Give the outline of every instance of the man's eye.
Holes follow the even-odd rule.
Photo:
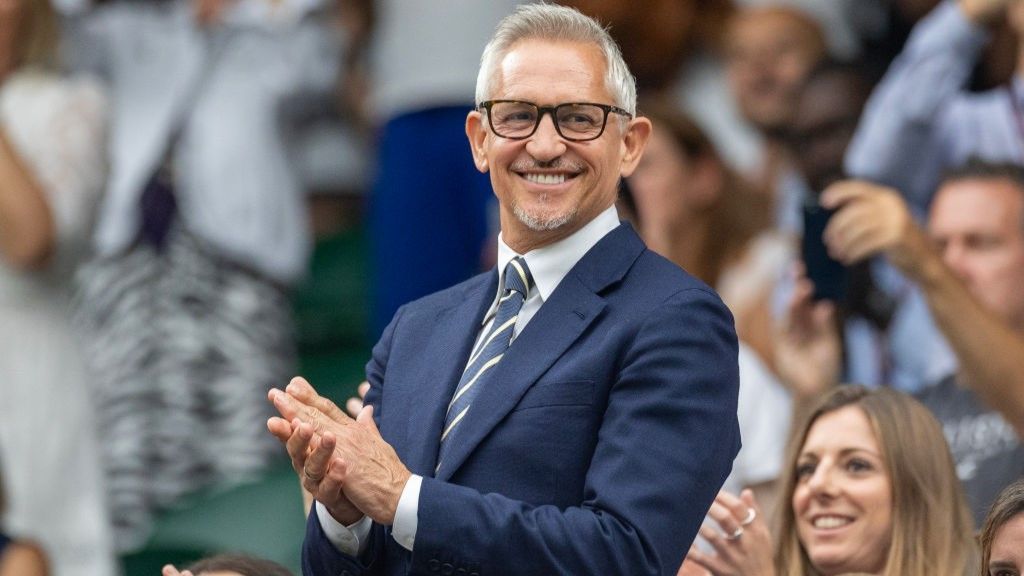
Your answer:
[[[513,112],[507,113],[502,116],[501,120],[505,122],[533,122],[533,116],[530,112],[524,111],[519,112]]]

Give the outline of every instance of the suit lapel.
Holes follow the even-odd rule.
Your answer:
[[[599,292],[622,277],[644,247],[630,227],[624,225],[609,234],[587,253],[568,274],[509,348],[473,404],[462,426],[457,445],[453,447],[437,476],[440,480],[448,480],[478,445],[510,412],[529,388],[548,370],[600,315],[606,305]]]
[[[413,373],[405,375],[406,381],[412,388],[403,392],[402,397],[406,400],[407,420],[404,459],[411,472],[426,476],[433,476],[446,410],[464,368],[484,314],[493,301],[497,288],[497,274],[495,273],[469,285],[458,303],[440,311],[423,330],[421,359]]]

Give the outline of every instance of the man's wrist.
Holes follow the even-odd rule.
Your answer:
[[[398,544],[407,550],[413,551],[418,524],[418,510],[419,496],[423,478],[417,475],[411,475],[406,483],[396,509],[392,529],[392,536]]]
[[[366,547],[371,524],[368,517],[361,516],[351,523],[341,523],[321,502],[316,501],[313,510],[327,539],[338,551],[353,556],[359,555]]]

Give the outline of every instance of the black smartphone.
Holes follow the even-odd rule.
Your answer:
[[[823,240],[823,233],[834,211],[821,208],[814,199],[803,204],[803,234],[801,248],[802,258],[804,262],[807,276],[814,284],[814,300],[828,300],[838,303],[845,302],[848,288],[848,270],[844,265],[829,256]]]

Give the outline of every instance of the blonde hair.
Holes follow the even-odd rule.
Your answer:
[[[950,452],[940,426],[928,409],[907,395],[886,388],[872,389],[854,385],[838,386],[825,396],[795,430],[788,451],[782,484],[784,506],[780,506],[775,559],[777,576],[819,576],[798,538],[792,502],[797,483],[796,463],[809,431],[819,417],[848,406],[859,407],[870,421],[881,449],[892,492],[892,533],[883,576],[927,575],[932,576],[962,576],[976,557],[972,539],[973,521],[965,501]]]

